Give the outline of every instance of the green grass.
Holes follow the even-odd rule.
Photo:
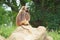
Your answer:
[[[4,36],[6,39],[9,35],[10,37],[10,35],[14,30],[16,27],[12,26],[13,27],[0,27],[0,35]]]
[[[13,32],[16,27],[14,26],[10,27],[0,27],[0,35],[4,36],[5,38],[9,37],[12,32]],[[57,33],[59,32],[49,32],[48,35],[52,36],[54,40],[60,40],[60,34]]]
[[[54,40],[60,40],[60,34],[57,33],[59,32],[49,32],[49,36],[50,34],[52,36]]]

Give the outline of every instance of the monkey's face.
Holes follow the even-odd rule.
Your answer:
[[[25,11],[28,12],[29,12],[28,8],[26,7],[25,6]]]
[[[24,6],[22,8],[25,12],[29,12],[28,7]]]

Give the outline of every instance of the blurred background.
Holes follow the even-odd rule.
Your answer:
[[[54,40],[59,40],[60,38],[59,35],[60,35],[60,0],[0,0],[0,34],[6,37],[11,34],[11,33],[16,28],[15,26],[17,25],[15,23],[16,22],[16,16],[18,14],[18,12],[20,10],[21,7],[25,5],[29,7],[29,11],[31,16],[31,20],[30,20],[30,23],[33,27],[44,26],[48,29],[48,31],[54,31],[52,33],[48,33],[53,36]],[[53,35],[53,34],[55,34]],[[56,35],[54,36],[54,35]]]

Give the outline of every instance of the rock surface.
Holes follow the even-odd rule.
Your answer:
[[[46,33],[46,28],[42,26],[40,26],[37,28],[33,28],[31,25],[25,26],[22,25],[22,26],[16,28],[16,29],[10,36],[7,40],[53,40],[52,37],[51,37],[46,34],[47,32]]]

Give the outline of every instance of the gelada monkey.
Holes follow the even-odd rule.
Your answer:
[[[24,25],[28,25],[30,20],[30,15],[27,7],[26,6],[22,6],[22,7],[19,12],[16,18],[16,25],[19,26]]]

